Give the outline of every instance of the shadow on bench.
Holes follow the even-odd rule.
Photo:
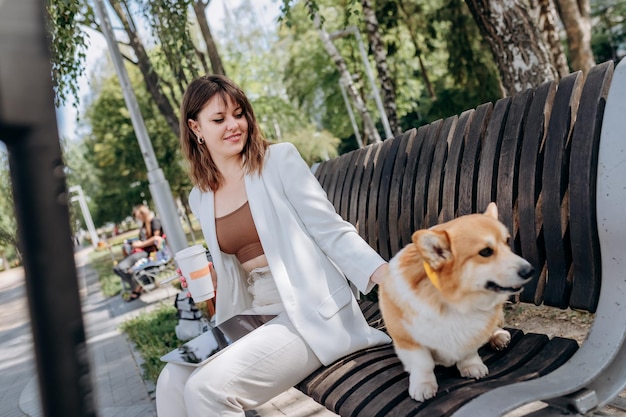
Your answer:
[[[499,416],[533,401],[545,401],[544,408],[531,415],[580,415],[602,408],[626,387],[626,349],[623,342],[626,329],[626,285],[625,274],[626,223],[620,209],[626,201],[626,61],[613,72],[612,62],[596,66],[584,80],[580,72],[521,93],[409,131],[396,137],[319,164],[315,173],[335,207],[384,258],[389,259],[410,241],[412,232],[462,215],[483,211],[491,200],[497,202],[501,221],[511,230],[513,250],[530,261],[538,270],[517,301],[563,309],[570,308],[597,313],[587,340],[579,347],[575,340],[511,330],[512,344],[501,353],[484,346],[480,353],[491,373],[479,381],[461,378],[455,368],[435,368],[439,387],[436,397],[421,404],[408,396],[408,377],[390,345],[359,351],[315,372],[296,387],[340,416]],[[384,328],[376,302],[361,301],[361,307],[371,326]]]

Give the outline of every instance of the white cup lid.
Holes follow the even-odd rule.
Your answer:
[[[179,260],[197,255],[206,253],[206,250],[203,245],[198,244],[193,246],[189,247],[177,252],[175,255],[175,260]]]

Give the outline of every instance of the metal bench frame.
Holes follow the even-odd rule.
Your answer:
[[[174,260],[171,249],[167,243],[166,239],[163,240],[161,248],[156,251],[154,258],[146,257],[146,262],[136,267],[131,267],[132,278],[135,283],[142,286],[144,290],[151,291],[157,287],[165,280],[176,274],[175,269]],[[128,288],[122,279],[122,287],[124,292],[130,292],[133,288]]]

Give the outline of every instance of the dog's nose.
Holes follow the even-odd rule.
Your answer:
[[[533,274],[534,272],[534,268],[529,264],[522,266],[518,271],[518,275],[523,278],[525,279],[530,278]]]

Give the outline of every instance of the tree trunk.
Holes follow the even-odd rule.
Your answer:
[[[137,59],[137,64],[143,76],[147,89],[151,95],[161,114],[163,115],[174,134],[179,137],[180,133],[179,122],[177,115],[169,100],[160,87],[161,84],[160,77],[154,69],[147,53],[141,41],[133,23],[129,16],[125,14],[119,2],[114,2],[108,1],[111,5],[121,22],[129,38],[129,43],[134,52]]]
[[[354,103],[357,110],[361,116],[363,122],[366,139],[370,139],[371,143],[377,143],[381,142],[381,138],[367,109],[352,80],[352,77],[348,69],[345,61],[331,40],[329,34],[321,26],[319,16],[315,14],[314,21],[319,33],[320,37],[327,52],[338,69],[345,85],[348,95]]]
[[[569,74],[570,70],[568,64],[561,42],[559,31],[556,24],[557,18],[557,14],[552,0],[538,0],[537,9],[537,21],[539,29],[548,48],[552,60],[552,64],[558,73],[560,78]]]
[[[541,35],[526,6],[519,1],[511,0],[465,0],[478,26],[481,33],[489,45],[498,68],[504,93],[509,96],[526,89],[534,87],[550,80],[558,79],[558,73],[552,65],[550,55]]]
[[[195,0],[193,3],[194,10],[198,21],[199,26],[205,42],[213,73],[221,75],[226,75],[221,59],[209,27],[205,11],[211,0],[204,2],[201,0]]]
[[[373,8],[371,0],[362,0],[363,16],[365,21],[368,38],[370,44],[373,52],[379,79],[380,80],[383,99],[383,104],[389,123],[391,130],[394,135],[400,134],[401,130],[398,122],[395,90],[393,81],[390,75],[387,63],[387,56],[384,44],[381,38],[378,21]]]
[[[555,0],[561,20],[565,27],[569,52],[572,68],[576,71],[581,70],[585,75],[595,64],[593,53],[591,49],[591,36],[590,5],[589,0]]]

